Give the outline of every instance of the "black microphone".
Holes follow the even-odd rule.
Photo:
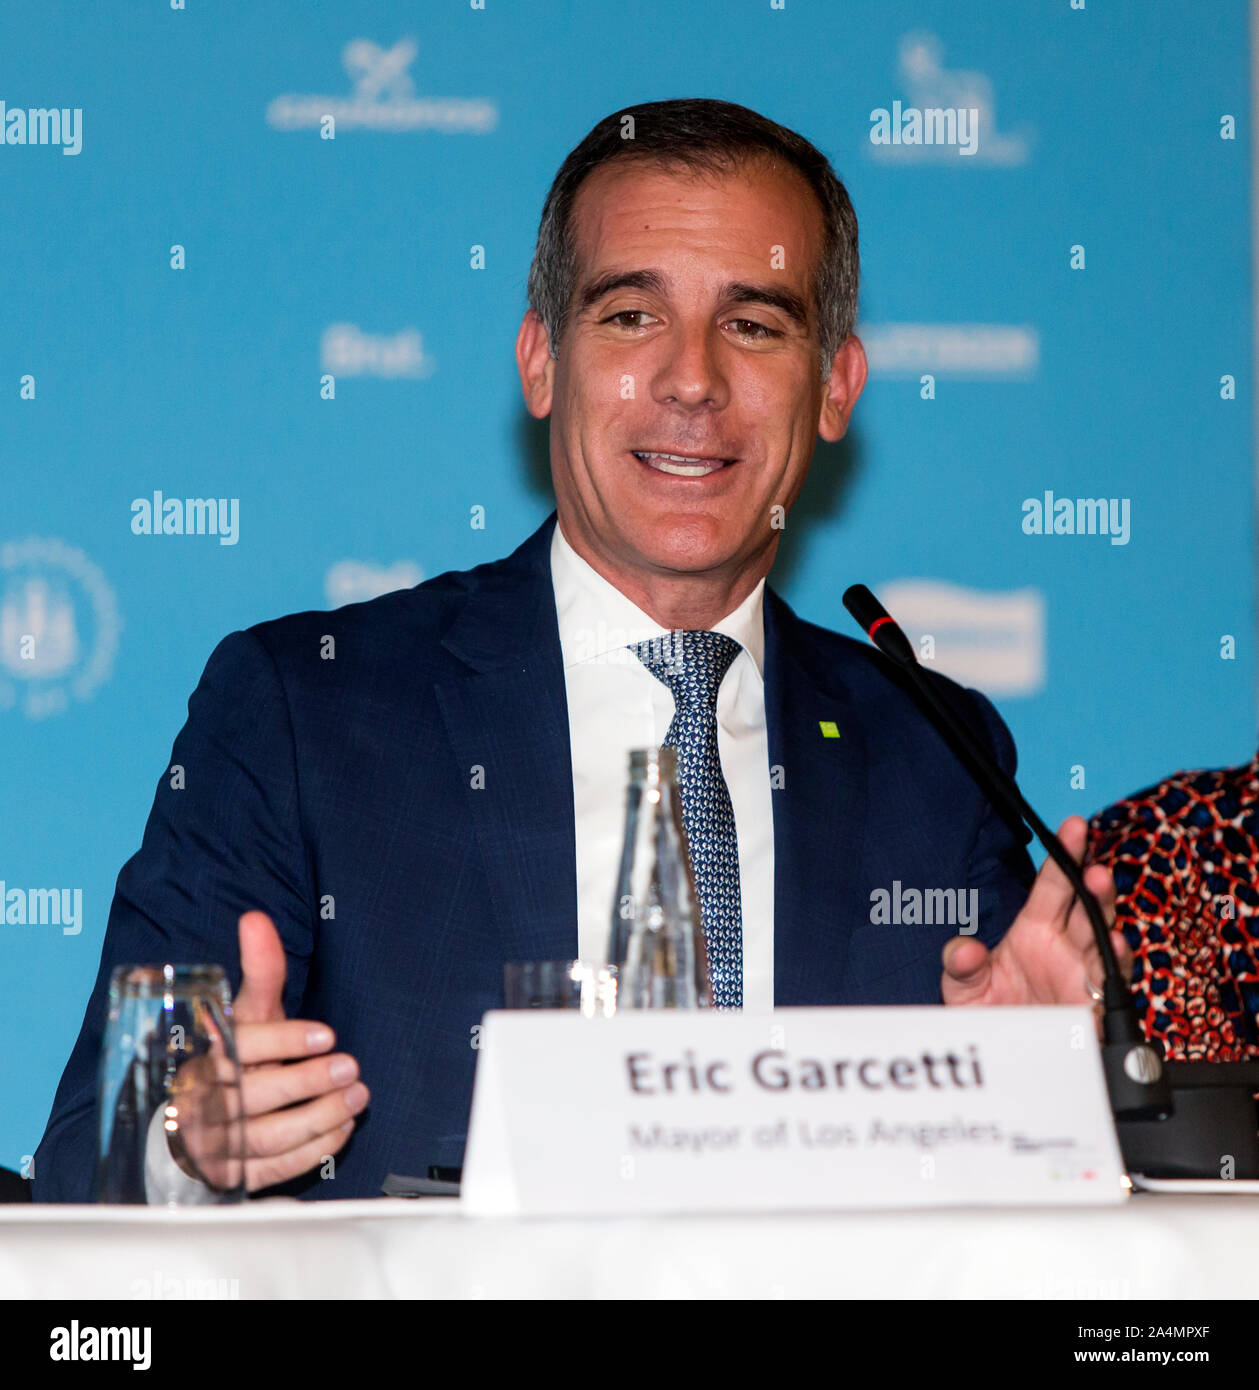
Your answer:
[[[1118,965],[1101,905],[1085,885],[1082,872],[1063,844],[1028,804],[1014,780],[999,765],[939,695],[918,662],[911,643],[868,588],[854,584],[843,595],[843,603],[879,650],[905,671],[940,722],[946,740],[991,802],[1028,826],[1067,877],[1088,916],[1103,964],[1103,1067],[1115,1119],[1145,1120],[1162,1118],[1172,1111],[1172,1093],[1159,1045],[1145,1040],[1130,989]]]

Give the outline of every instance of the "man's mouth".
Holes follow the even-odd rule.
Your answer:
[[[732,464],[738,460],[711,456],[699,456],[651,451],[631,451],[641,462],[658,471],[680,477],[696,478],[705,476]]]

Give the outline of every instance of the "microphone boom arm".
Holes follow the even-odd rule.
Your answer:
[[[1103,965],[1103,1062],[1113,1110],[1117,1118],[1154,1118],[1168,1114],[1173,1101],[1159,1046],[1145,1040],[1130,989],[1120,970],[1100,902],[1085,885],[1081,870],[1060,840],[1030,806],[1015,782],[957,717],[933,687],[905,635],[867,587],[854,584],[842,595],[845,606],[881,652],[905,671],[948,733],[947,741],[963,762],[969,761],[968,771],[993,804],[1028,827],[1070,882],[1089,919]]]

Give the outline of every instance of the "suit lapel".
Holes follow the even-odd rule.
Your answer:
[[[765,686],[770,772],[779,769],[773,794],[774,872],[774,993],[776,1007],[836,1003],[842,996],[861,860],[867,789],[867,757],[862,732],[841,681],[822,659],[806,628],[780,597],[765,589]],[[822,723],[834,724],[838,737],[826,737]]]
[[[499,924],[505,960],[574,959],[578,953],[574,815],[567,703],[549,556],[554,515],[510,557],[480,571],[465,607],[444,638],[445,647],[465,664],[468,671],[438,684],[436,694],[469,803],[486,870],[483,898]]]

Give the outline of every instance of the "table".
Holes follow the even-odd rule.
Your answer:
[[[389,1199],[304,1203],[278,1198],[237,1207],[180,1210],[22,1205],[0,1208],[0,1298],[133,1298],[210,1297],[332,1299],[377,1298],[772,1298],[1025,1299],[1256,1298],[1259,1273],[1251,1254],[1259,1245],[1259,1196],[1136,1194],[1122,1207],[970,1209],[567,1219],[477,1218],[461,1214],[457,1198]]]

